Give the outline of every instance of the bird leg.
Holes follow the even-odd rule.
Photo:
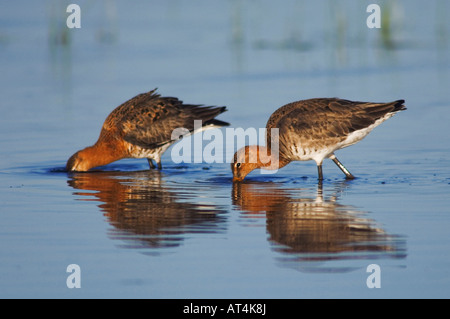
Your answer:
[[[318,179],[319,181],[323,181],[323,175],[322,168],[322,164],[318,164],[317,166],[318,170]]]
[[[332,154],[328,157],[334,161],[334,162],[341,170],[346,176],[347,179],[353,179],[355,178],[345,167],[337,158],[334,154]]]
[[[150,169],[154,169],[155,167],[155,166],[151,158],[147,158],[150,168]]]
[[[318,180],[318,185],[317,192],[316,201],[319,200],[321,201],[319,202],[323,202],[323,180]]]

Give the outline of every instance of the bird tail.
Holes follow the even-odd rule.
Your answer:
[[[206,121],[204,124],[204,126],[209,126],[220,127],[229,126],[230,124],[230,123],[222,121],[215,119],[211,119],[213,120]]]
[[[203,121],[203,126],[212,126],[216,127],[229,126],[230,124],[226,122],[215,119],[215,117],[222,113],[227,111],[226,107],[218,107],[206,106],[194,105],[190,105],[192,114],[194,114],[193,118]]]
[[[404,106],[405,100],[401,99],[402,100],[397,100],[389,104],[393,104],[394,108],[390,113],[395,113],[399,111],[402,111],[407,109],[405,105]]]

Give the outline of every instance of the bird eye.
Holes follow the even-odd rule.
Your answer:
[[[241,165],[241,163],[237,163],[236,166],[238,169]]]

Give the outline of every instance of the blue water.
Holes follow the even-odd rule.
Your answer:
[[[132,1],[81,2],[81,29],[69,29],[65,26],[67,1],[32,2],[20,1],[0,3],[0,110],[0,298],[423,298],[450,298],[450,145],[448,141],[450,116],[450,28],[445,15],[450,5],[443,1],[429,1],[425,7],[420,1],[378,1],[386,20],[380,30],[366,27],[366,4],[349,1],[284,1],[282,5],[269,1],[252,2],[232,0],[218,3],[207,1]],[[67,158],[76,151],[95,142],[102,123],[112,109],[133,96],[157,87],[162,95],[176,96],[187,103],[228,106],[228,111],[219,117],[234,127],[263,127],[271,113],[282,105],[299,99],[334,96],[363,101],[388,101],[405,98],[408,109],[376,128],[363,142],[335,153],[358,179],[345,181],[340,170],[330,161],[324,163],[324,184],[318,185],[314,162],[294,162],[273,175],[251,173],[243,184],[232,184],[229,163],[173,163],[170,148],[163,157],[163,171],[148,171],[146,160],[123,160],[104,167],[103,171],[86,174],[67,174],[63,169]],[[68,289],[66,268],[72,263],[81,266],[81,288]],[[380,265],[381,288],[367,288],[368,265]],[[229,161],[235,149],[224,143],[223,161]]]

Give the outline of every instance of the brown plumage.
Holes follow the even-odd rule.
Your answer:
[[[66,167],[67,171],[87,171],[92,168],[104,165],[125,158],[147,158],[150,168],[154,168],[153,159],[161,170],[161,156],[168,147],[178,140],[172,136],[174,130],[182,128],[194,134],[194,120],[202,120],[202,129],[226,126],[230,124],[214,119],[221,113],[226,112],[226,107],[217,107],[186,104],[174,97],[161,97],[155,90],[140,94],[120,105],[109,114],[104,123],[98,140],[94,145],[77,152],[69,158]]]
[[[232,168],[234,181],[243,180],[248,173],[257,168],[272,169],[278,169],[293,161],[300,161],[313,160],[317,163],[319,179],[323,180],[322,169],[322,163],[325,158],[331,158],[345,174],[348,179],[355,177],[339,162],[333,152],[337,150],[354,144],[362,139],[374,128],[398,112],[406,109],[402,100],[386,103],[358,102],[334,98],[317,98],[294,102],[281,107],[271,115],[266,125],[267,133],[266,142],[268,147],[258,146],[246,146],[235,153]],[[276,136],[272,136],[271,129],[277,129]],[[272,138],[277,145],[271,144]],[[274,152],[276,146],[279,152]]]

